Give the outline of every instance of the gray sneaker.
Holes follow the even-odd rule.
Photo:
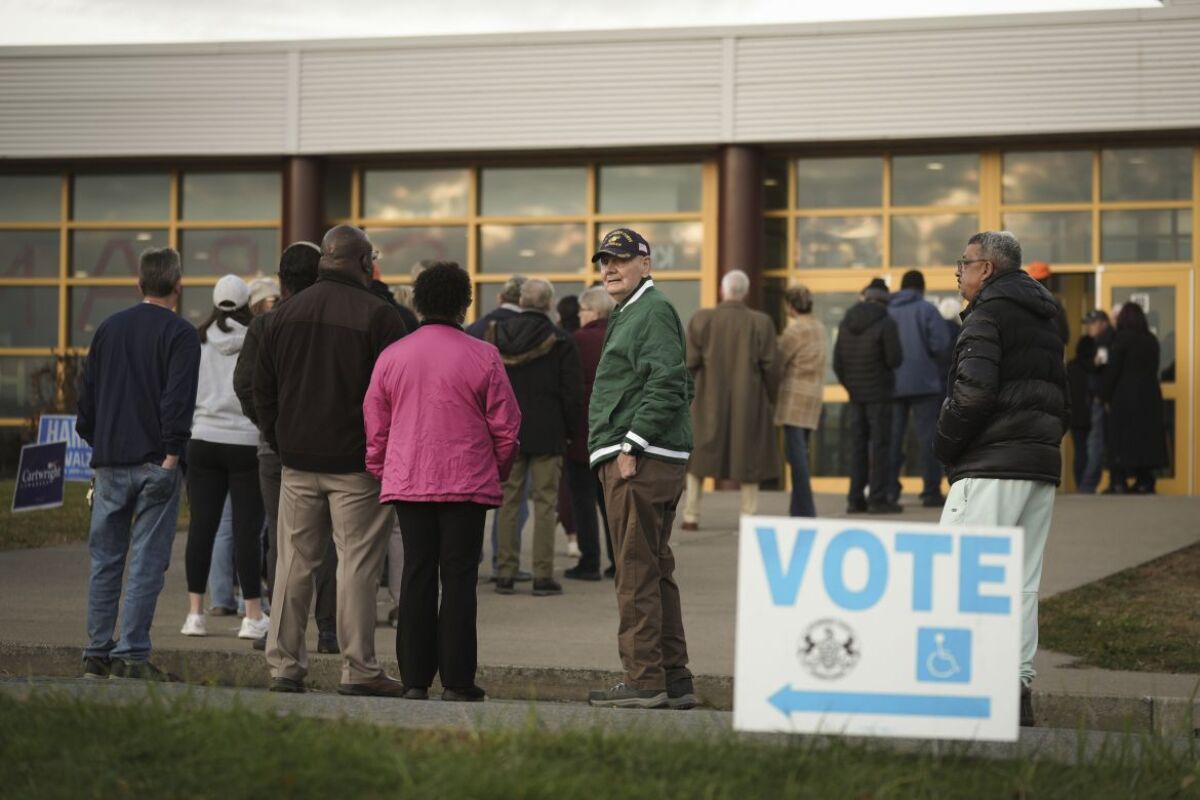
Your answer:
[[[693,679],[689,677],[670,682],[667,687],[668,700],[666,705],[675,710],[684,710],[694,708],[700,704],[694,691]]]
[[[111,664],[111,674],[112,678],[140,680],[155,682],[183,682],[178,675],[162,670],[148,661],[128,661],[118,658],[113,658]]]
[[[641,690],[630,687],[621,682],[608,689],[589,691],[588,702],[590,706],[621,708],[642,708],[646,709],[661,708],[668,704],[668,696],[666,690]]]

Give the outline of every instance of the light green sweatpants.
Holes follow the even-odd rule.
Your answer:
[[[1042,573],[1044,549],[1050,531],[1056,488],[1053,484],[1035,481],[981,478],[963,478],[952,485],[940,520],[942,524],[983,525],[1021,527],[1024,532],[1024,554],[1022,594],[1021,681],[1027,686],[1037,674],[1032,665],[1038,642],[1038,593]]]

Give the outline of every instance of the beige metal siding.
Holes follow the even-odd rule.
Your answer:
[[[417,151],[459,149],[519,149],[605,145],[643,145],[712,142],[720,139],[721,40],[456,47],[377,50],[352,49],[304,53],[301,69],[300,110],[300,148],[302,152],[363,151]]]
[[[278,154],[284,150],[287,96],[287,59],[284,53],[259,54],[66,56],[58,57],[0,57],[0,157]]]

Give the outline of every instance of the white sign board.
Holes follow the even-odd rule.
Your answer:
[[[979,740],[1014,741],[1018,735],[1020,634],[1023,536],[1020,529],[947,526],[919,523],[880,523],[864,520],[742,516],[740,529],[734,705],[734,726],[737,730]]]

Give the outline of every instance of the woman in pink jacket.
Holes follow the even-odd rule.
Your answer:
[[[405,551],[397,630],[397,656],[407,699],[426,699],[434,675],[440,673],[444,700],[483,701],[486,692],[474,684],[477,665],[476,591],[486,509],[500,506],[503,485],[516,452],[521,414],[496,347],[469,336],[461,326],[471,302],[471,279],[457,264],[445,262],[429,266],[416,279],[413,298],[422,323],[418,330],[386,349],[377,360],[364,402],[367,470],[382,482],[381,501],[395,505]],[[438,607],[440,573],[442,604]]]

